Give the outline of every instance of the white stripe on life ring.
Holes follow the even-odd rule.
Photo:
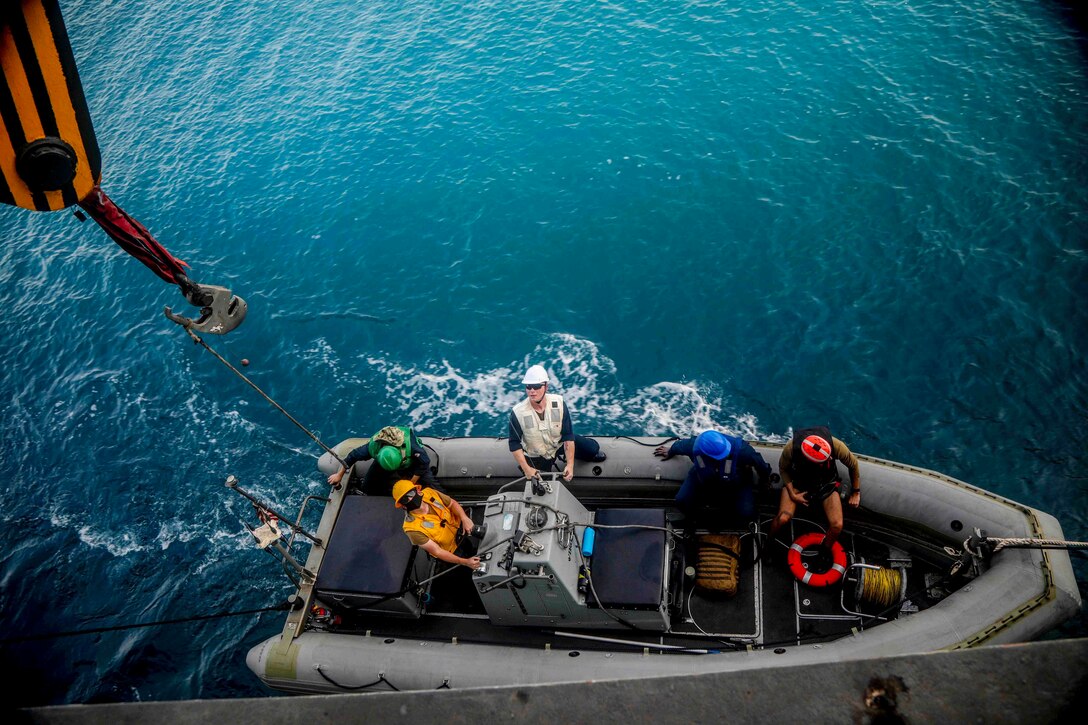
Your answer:
[[[846,569],[842,566],[838,564],[833,564],[832,569],[833,570],[839,572],[840,574],[844,574]]]
[[[791,549],[798,552],[799,553],[803,553],[804,549],[801,547],[795,542],[795,543],[791,544],[790,549]]]
[[[808,571],[807,570],[801,582],[807,585],[812,577],[812,573]]]

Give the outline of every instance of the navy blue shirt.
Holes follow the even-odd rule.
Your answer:
[[[693,469],[699,479],[708,482],[712,479],[719,479],[731,482],[738,480],[740,472],[748,466],[756,471],[761,482],[767,480],[771,472],[771,468],[754,448],[741,438],[725,435],[731,446],[730,455],[725,459],[719,461],[704,455],[696,456],[694,449],[696,437],[679,440],[672,444],[669,450],[669,457],[676,455],[684,455],[690,458],[694,464]],[[725,473],[726,463],[732,461],[729,472]]]
[[[429,457],[414,434],[411,437],[411,454],[408,466],[397,471],[407,472],[406,478],[417,475],[423,476],[425,472],[429,472],[430,464]],[[357,462],[373,460],[369,450],[369,444],[365,444],[352,450],[344,460],[348,470]]]

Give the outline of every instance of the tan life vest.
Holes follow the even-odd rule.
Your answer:
[[[554,459],[561,444],[561,432],[565,406],[562,396],[553,394],[546,394],[544,400],[545,407],[543,421],[537,414],[528,398],[514,407],[513,412],[522,429],[522,445],[527,456]]]
[[[414,514],[407,511],[402,527],[406,533],[414,531],[422,533],[444,550],[453,553],[457,547],[456,536],[461,524],[451,509],[444,504],[439,494],[432,489],[424,487],[422,491],[423,500],[431,510],[426,514]]]

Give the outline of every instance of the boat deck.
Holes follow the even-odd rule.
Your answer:
[[[787,566],[788,543],[804,533],[820,530],[816,523],[795,518],[787,535],[772,541],[761,551],[752,532],[737,528],[718,533],[734,533],[741,537],[740,578],[736,596],[726,597],[694,587],[694,581],[678,573],[673,590],[672,625],[667,633],[631,629],[573,630],[495,626],[488,619],[468,568],[456,567],[431,582],[423,616],[416,620],[340,610],[341,623],[328,628],[332,631],[366,633],[374,636],[470,642],[576,650],[626,648],[617,639],[634,647],[653,646],[729,648],[786,646],[829,641],[883,621],[875,617],[879,608],[867,604],[863,616],[844,612],[842,587],[815,588],[798,583]],[[839,539],[854,561],[887,561],[890,552],[886,546],[848,530]],[[695,558],[694,543],[679,548],[669,565],[679,573]],[[916,581],[922,581],[917,559],[907,573],[911,588],[917,589]],[[475,520],[482,516],[482,506],[465,506]],[[896,618],[899,606],[894,604],[890,612],[879,612],[888,618]],[[852,607],[852,596],[845,597]]]

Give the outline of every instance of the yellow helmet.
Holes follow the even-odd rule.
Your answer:
[[[398,480],[394,486],[393,485],[392,494],[393,499],[398,502],[406,493],[414,488],[415,484],[409,480]]]

